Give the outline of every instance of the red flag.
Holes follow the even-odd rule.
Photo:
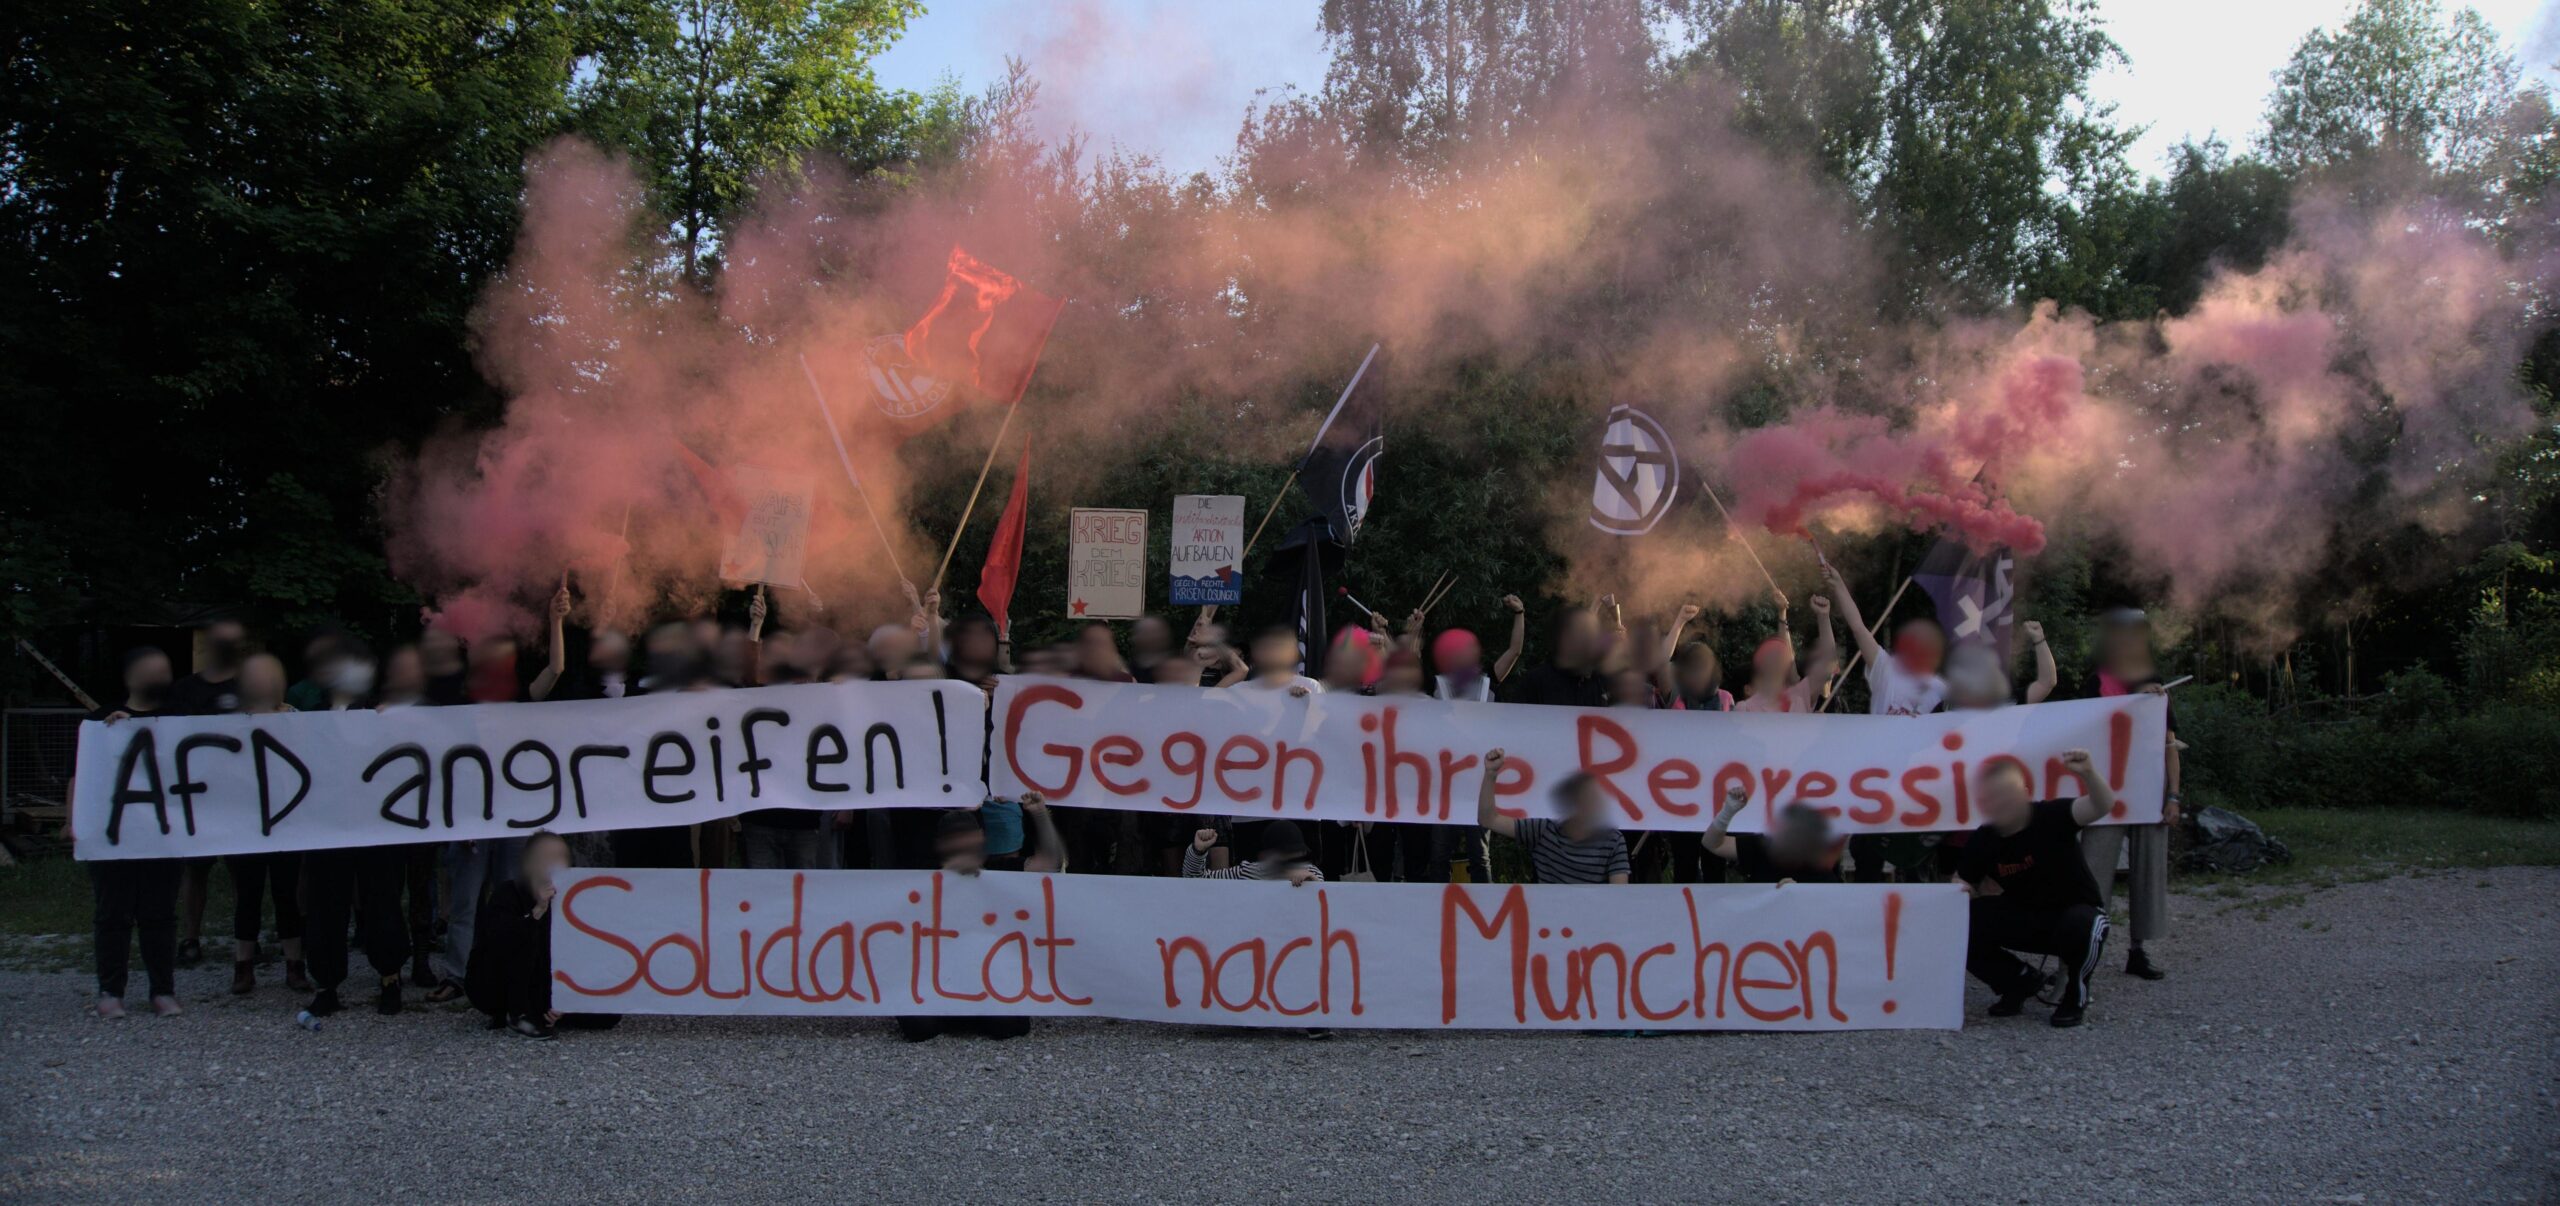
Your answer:
[[[1027,491],[1031,449],[1026,439],[1007,505],[1001,517],[983,567],[977,595],[1002,634],[1009,632],[1009,608],[1020,570],[1027,512]]]
[[[955,245],[951,253],[945,287],[928,311],[903,336],[907,356],[935,377],[969,383],[984,394],[1009,404],[1020,400],[1063,303],[1023,286],[1016,278],[980,261]]]
[[[719,519],[724,531],[736,528],[744,522],[747,506],[725,473],[708,462],[681,440],[670,439],[681,459]]]

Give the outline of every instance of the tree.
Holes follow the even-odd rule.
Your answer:
[[[922,8],[920,0],[676,0],[635,4],[623,15],[631,36],[606,49],[576,92],[581,130],[636,155],[651,173],[657,207],[673,223],[673,249],[686,279],[699,286],[716,267],[720,229],[765,172],[799,170],[808,152],[823,147],[858,167],[875,166],[901,155],[918,99],[880,87],[868,65]]]
[[[2446,21],[2436,0],[2365,0],[2340,30],[2313,29],[2276,76],[2262,146],[2269,159],[2290,173],[2337,167],[2379,159],[2420,163],[2453,176],[2477,176],[2496,158],[2506,138],[2505,119],[2518,97],[2523,78],[2492,27],[2476,10],[2465,8]]]

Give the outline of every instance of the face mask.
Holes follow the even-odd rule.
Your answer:
[[[333,669],[328,680],[329,687],[338,694],[350,697],[360,697],[369,692],[374,682],[375,670],[371,663],[360,661],[343,662]]]

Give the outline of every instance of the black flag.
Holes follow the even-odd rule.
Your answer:
[[[1299,482],[1318,515],[1328,522],[1333,541],[1347,547],[1355,541],[1373,497],[1378,459],[1382,448],[1383,399],[1378,379],[1382,367],[1379,346],[1373,345],[1335,404],[1299,466]]]
[[[1274,590],[1286,590],[1289,603],[1286,616],[1299,635],[1304,672],[1311,677],[1320,675],[1328,635],[1326,578],[1341,567],[1343,549],[1330,538],[1325,519],[1313,516],[1292,529],[1265,565]]]

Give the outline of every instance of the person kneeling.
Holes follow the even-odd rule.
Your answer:
[[[2066,984],[2049,1021],[2056,1027],[2078,1026],[2084,1019],[2091,974],[2101,957],[2109,929],[2102,898],[2079,851],[2079,831],[2109,816],[2115,798],[2085,750],[2066,753],[2064,766],[2082,782],[2085,793],[2074,800],[2033,801],[2029,771],[2015,760],[1996,760],[1979,771],[1976,799],[1987,821],[1971,835],[1953,881],[1971,894],[1968,970],[1999,994],[1988,1013],[1995,1017],[2016,1016],[2045,979],[2008,952],[2015,950],[2060,957]]]
[[[496,887],[481,911],[468,959],[464,986],[471,1006],[490,1016],[490,1029],[510,1029],[526,1038],[553,1039],[556,1025],[577,1029],[607,1029],[620,1022],[619,1014],[563,1015],[550,1007],[551,965],[549,910],[556,896],[555,874],[570,865],[569,846],[562,836],[543,829],[526,838],[517,875]]]

